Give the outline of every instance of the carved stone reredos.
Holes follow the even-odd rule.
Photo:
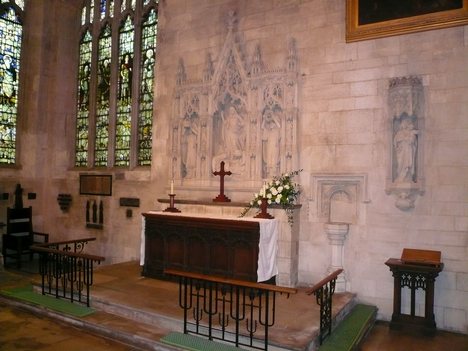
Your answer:
[[[209,52],[205,52],[205,63],[201,80],[188,80],[183,58],[180,59],[176,77],[176,86],[172,119],[172,176],[179,185],[193,186],[210,191],[219,182],[211,173],[218,168],[221,161],[225,162],[227,169],[234,174],[226,179],[232,191],[243,189],[250,192],[257,189],[263,180],[296,169],[299,156],[297,149],[298,99],[298,63],[295,39],[290,39],[284,51],[285,59],[284,67],[268,70],[265,65],[260,43],[255,44],[250,50],[251,54],[248,59],[241,38],[237,31],[235,14],[228,15],[228,29],[223,47],[217,56]]]

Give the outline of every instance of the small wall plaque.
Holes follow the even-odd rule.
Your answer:
[[[100,175],[80,174],[80,195],[90,195],[111,196],[112,194],[112,175]]]
[[[138,198],[130,198],[122,197],[124,198],[120,198],[119,201],[120,206],[125,207],[139,207],[140,205],[140,199]]]

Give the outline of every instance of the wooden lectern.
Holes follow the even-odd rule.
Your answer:
[[[404,248],[402,254],[401,259],[389,258],[385,264],[391,269],[394,279],[394,301],[392,318],[390,324],[390,328],[395,329],[401,329],[408,326],[411,330],[418,330],[428,335],[434,335],[436,331],[436,326],[434,312],[434,287],[435,279],[442,270],[444,265],[441,262],[441,251],[420,250]],[[425,291],[425,317],[415,316],[416,294],[416,289],[421,289]],[[411,300],[410,314],[405,314],[401,313],[401,289],[407,286],[410,290]]]

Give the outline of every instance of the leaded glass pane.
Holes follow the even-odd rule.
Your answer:
[[[102,20],[106,15],[106,0],[100,0],[100,16]]]
[[[119,71],[117,109],[115,147],[115,166],[128,166],[130,162],[131,117],[132,91],[133,67],[133,50],[134,28],[130,16],[127,17],[124,24],[120,29],[119,36]]]
[[[94,166],[107,166],[108,160],[109,126],[109,111],[110,89],[111,65],[111,29],[109,25],[106,26],[101,33],[98,45],[98,80],[96,108],[96,127],[95,150]]]
[[[25,4],[24,0],[15,0],[15,2],[18,6],[19,8],[20,6],[21,10],[24,10],[24,6]]]
[[[82,10],[81,19],[81,23],[83,26],[86,22],[86,13],[87,7],[85,6],[87,5],[83,6]]]
[[[77,109],[76,134],[75,157],[75,166],[80,167],[86,167],[88,162],[89,128],[89,105],[90,91],[91,69],[92,38],[88,30],[80,41],[80,53],[78,75],[78,100]]]
[[[142,26],[141,60],[140,95],[138,121],[138,165],[151,165],[152,136],[153,98],[153,88],[155,61],[155,56],[157,33],[157,22],[158,20],[156,11],[152,9]]]
[[[109,16],[112,17],[113,17],[114,11],[114,0],[109,0]]]
[[[22,27],[21,22],[13,7],[7,7],[0,15],[0,164],[15,164],[16,160],[16,132],[19,80],[20,59],[22,36]]]
[[[92,23],[94,19],[94,0],[90,0],[90,10],[89,14],[90,22]]]

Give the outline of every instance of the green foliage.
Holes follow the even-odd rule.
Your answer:
[[[261,203],[261,198],[266,198],[268,205],[276,204],[281,206],[287,213],[288,217],[288,222],[292,227],[293,221],[293,211],[294,205],[300,193],[300,187],[298,183],[293,182],[292,178],[300,173],[302,169],[283,174],[278,177],[274,176],[272,180],[267,183],[265,183],[258,193],[255,193],[253,198],[250,202],[249,205],[244,208],[239,217],[244,217],[251,208],[258,208]]]

